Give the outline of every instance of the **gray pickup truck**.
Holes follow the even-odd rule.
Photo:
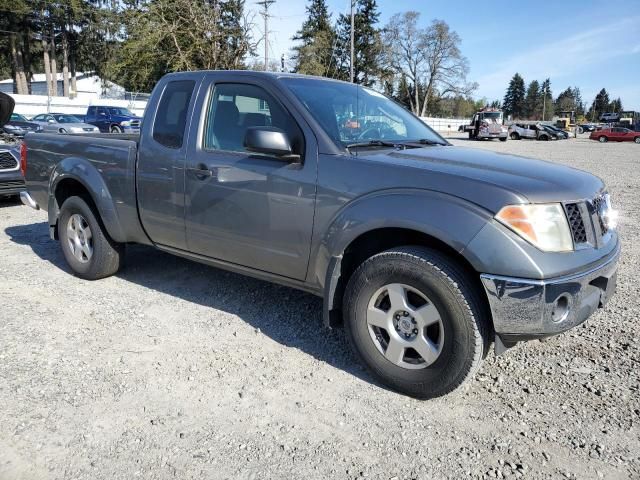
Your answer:
[[[168,74],[156,85],[147,107],[139,136],[27,134],[24,155],[27,185],[24,203],[47,211],[51,237],[59,241],[68,264],[77,276],[93,281],[116,273],[123,264],[126,243],[144,244],[200,262],[311,292],[324,298],[324,321],[328,327],[344,326],[354,350],[378,380],[396,390],[423,399],[449,393],[473,375],[493,342],[498,354],[520,341],[556,335],[583,322],[614,293],[619,247],[614,214],[604,182],[590,174],[547,162],[452,146],[412,114],[376,91],[344,82],[289,74],[205,71]]]

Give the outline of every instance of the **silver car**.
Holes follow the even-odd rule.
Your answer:
[[[82,119],[70,114],[54,113],[36,115],[31,121],[42,125],[43,129],[48,132],[67,133],[81,134],[88,133],[98,133],[100,129],[90,124],[84,123]]]

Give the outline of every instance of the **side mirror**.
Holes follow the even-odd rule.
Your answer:
[[[289,140],[285,132],[278,128],[265,126],[247,127],[244,142],[244,147],[251,152],[261,153],[278,157],[290,162],[295,163],[300,162],[300,156],[296,154],[292,153],[292,148]]]

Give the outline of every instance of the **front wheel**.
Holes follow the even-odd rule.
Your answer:
[[[515,132],[512,132],[510,136],[512,140],[519,140],[520,138],[519,134]]]
[[[609,139],[605,136],[600,136],[599,138],[599,142],[602,143],[606,143],[608,140]]]
[[[640,135],[639,137],[635,137],[634,141],[636,144],[640,144]]]
[[[85,199],[74,195],[65,200],[61,208],[57,226],[58,230],[58,235],[63,253],[67,262],[76,276],[89,280],[95,280],[115,274],[123,265],[124,257],[124,245],[113,241],[104,230],[93,211]]]
[[[119,134],[117,133],[122,133],[123,131],[121,127],[117,125],[113,125],[110,129],[110,133]]]
[[[421,247],[402,247],[383,252],[366,260],[350,278],[345,294],[343,309],[347,334],[354,350],[376,378],[394,390],[421,399],[435,398],[451,392],[475,374],[489,346],[488,317],[477,290],[463,270],[447,257],[434,250]]]

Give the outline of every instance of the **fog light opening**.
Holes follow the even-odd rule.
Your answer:
[[[554,304],[551,314],[553,323],[559,323],[563,321],[568,317],[570,310],[570,298],[566,295],[562,295],[557,298]]]

